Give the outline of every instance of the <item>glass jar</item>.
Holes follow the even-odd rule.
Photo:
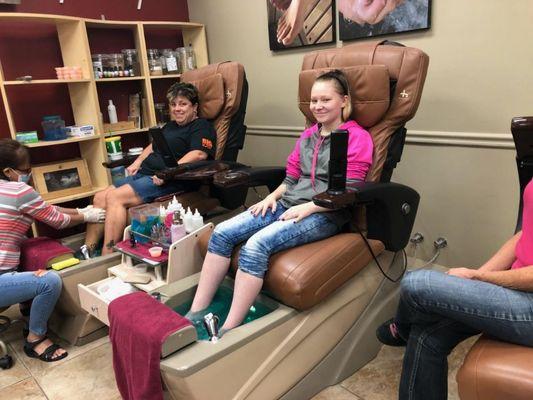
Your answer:
[[[112,53],[114,54],[109,54],[108,64],[110,75],[110,77],[123,77],[124,75],[124,59],[123,54],[119,53]]]
[[[92,60],[92,61],[94,76],[95,79],[100,79],[104,77],[103,70],[103,54],[94,54],[91,56]]]
[[[157,125],[161,126],[166,124],[170,120],[169,117],[169,112],[168,105],[165,103],[156,103],[154,104],[156,117]]]
[[[176,52],[171,49],[164,49],[162,53],[163,57],[164,64],[163,67],[163,72],[166,74],[175,74],[179,73],[178,60],[177,55],[176,57]]]
[[[113,70],[111,60],[111,55],[109,54],[101,54],[101,56],[103,68],[102,67],[103,73],[103,78],[109,78],[113,77]]]
[[[191,70],[196,69],[196,60],[194,50],[191,45],[186,47],[181,47],[177,48],[177,53],[178,51],[181,67],[182,73]]]
[[[137,53],[137,49],[123,49],[122,52],[124,63],[124,76],[136,76],[140,75],[140,70]]]
[[[160,59],[160,54],[158,49],[148,49],[148,62],[150,74],[152,76],[158,76],[163,75],[163,70],[162,63]]]

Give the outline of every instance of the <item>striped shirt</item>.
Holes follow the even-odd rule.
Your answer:
[[[19,182],[13,182],[0,179],[0,272],[8,270],[15,270],[19,263],[21,243],[27,238],[26,234],[33,221],[37,220],[47,224],[57,229],[66,227],[69,223],[71,219],[69,215],[59,212],[55,206],[47,204],[33,188],[25,183]]]

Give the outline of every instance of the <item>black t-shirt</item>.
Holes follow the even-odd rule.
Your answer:
[[[213,159],[216,151],[216,133],[210,122],[202,118],[198,118],[186,125],[180,126],[173,121],[166,124],[163,129],[163,134],[177,161],[192,150],[199,150],[207,153],[209,159]],[[142,163],[139,173],[146,175],[152,175],[156,172],[166,168],[162,157],[155,143],[153,143],[153,151]]]

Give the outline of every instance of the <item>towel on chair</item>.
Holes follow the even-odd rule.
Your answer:
[[[145,292],[137,292],[117,298],[110,303],[108,310],[110,325],[110,336],[113,352],[113,367],[118,388],[123,398],[129,400],[163,400],[163,394],[160,373],[160,357],[162,344],[170,334],[186,326],[191,325],[190,321],[157,301]]]
[[[46,237],[37,237],[28,239],[22,242],[21,247],[21,254],[20,258],[19,271],[36,271],[40,269],[47,269],[49,261],[58,256],[66,254],[73,254],[73,251],[69,248],[63,245],[57,240]]]

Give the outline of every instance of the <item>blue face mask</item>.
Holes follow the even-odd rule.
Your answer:
[[[31,177],[31,172],[28,174],[19,174],[18,177],[18,182],[28,183],[30,181]]]

